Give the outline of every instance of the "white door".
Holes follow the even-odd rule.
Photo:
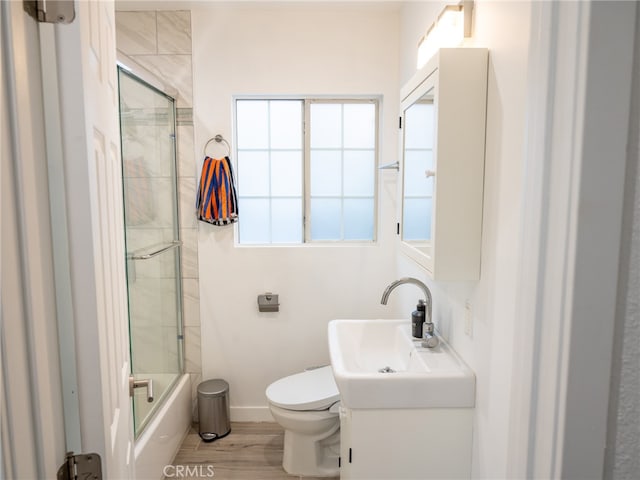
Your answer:
[[[57,25],[51,29],[50,38],[42,38],[43,43],[54,44],[56,61],[45,68],[44,83],[50,87],[57,78],[58,104],[58,119],[49,112],[47,130],[57,129],[61,140],[61,167],[64,172],[64,204],[52,212],[53,218],[66,218],[66,226],[54,220],[54,230],[63,229],[67,239],[71,307],[73,322],[69,329],[74,335],[75,364],[78,389],[79,432],[82,452],[96,452],[102,456],[104,478],[113,479],[133,478],[133,435],[131,405],[128,382],[130,372],[121,170],[116,65],[114,5],[112,1],[75,1],[76,17],[70,25]],[[63,363],[63,370],[74,367]],[[47,35],[43,28],[41,35]]]
[[[0,11],[2,64],[2,278],[1,379],[2,448],[0,478],[53,478],[67,451],[99,453],[102,458],[104,479],[133,479],[133,433],[128,389],[129,363],[123,221],[116,74],[113,2],[102,1],[76,2],[76,19],[69,25],[38,24],[23,11],[22,2],[2,2]]]

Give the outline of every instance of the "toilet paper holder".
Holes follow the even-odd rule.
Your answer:
[[[259,312],[279,312],[279,295],[270,292],[266,292],[257,296],[257,301]]]

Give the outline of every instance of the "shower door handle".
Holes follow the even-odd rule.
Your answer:
[[[153,390],[153,379],[142,379],[136,380],[133,375],[130,375],[129,380],[129,392],[131,397],[135,396],[134,395],[134,389],[144,387],[146,387],[147,393],[147,402],[151,403],[154,399]]]

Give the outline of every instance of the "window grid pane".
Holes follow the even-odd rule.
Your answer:
[[[323,101],[301,100],[237,99],[236,114],[238,178],[238,194],[241,214],[238,226],[239,244],[292,244],[308,241],[373,241],[375,234],[375,201],[377,118],[377,103],[364,101]],[[308,200],[308,239],[303,228],[305,196]],[[305,137],[303,113],[306,109],[309,121]],[[305,169],[308,176],[307,193],[303,181]],[[305,157],[305,139],[308,143]]]
[[[240,215],[238,228],[239,244],[301,243],[304,238],[296,233],[302,230],[302,170],[303,156],[302,133],[302,112],[303,102],[299,100],[236,100],[236,111],[238,172],[238,193],[240,208],[245,204],[248,212]]]
[[[340,241],[349,240],[370,241],[374,240],[375,192],[375,165],[376,105],[371,103],[335,102],[310,103],[310,190],[309,194],[311,223],[309,241]],[[328,122],[325,114],[328,109],[333,115],[332,128],[340,127],[339,135],[333,134],[329,136],[316,134],[316,130],[325,127]],[[371,205],[371,208],[364,207],[363,201]],[[351,131],[347,131],[350,123],[352,127]],[[329,205],[332,213],[328,214]],[[339,120],[337,115],[339,106]]]

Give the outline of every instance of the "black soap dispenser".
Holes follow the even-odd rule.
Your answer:
[[[411,316],[412,326],[412,335],[413,337],[422,339],[423,335],[423,325],[425,321],[425,303],[423,300],[419,300],[416,310],[412,312]]]

